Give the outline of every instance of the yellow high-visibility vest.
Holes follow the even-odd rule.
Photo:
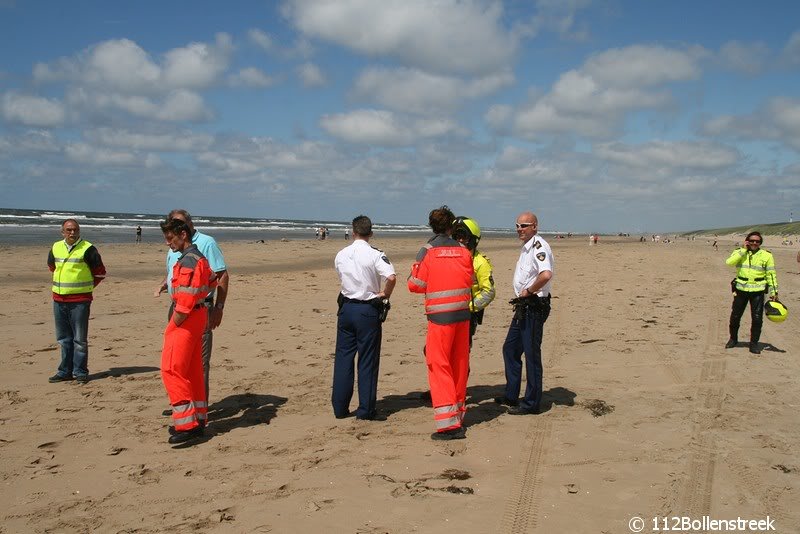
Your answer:
[[[54,243],[52,250],[55,261],[55,270],[53,274],[52,292],[57,294],[64,295],[91,293],[94,288],[94,277],[84,258],[85,253],[92,245],[89,241],[81,240],[69,251],[64,240]]]

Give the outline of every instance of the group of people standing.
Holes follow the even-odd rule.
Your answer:
[[[430,437],[435,440],[465,439],[466,390],[469,373],[469,355],[473,336],[495,294],[491,263],[477,248],[481,236],[479,224],[469,217],[456,217],[446,205],[429,212],[429,223],[434,235],[419,251],[407,280],[408,290],[424,295],[428,326],[424,351],[436,430]],[[351,416],[369,420],[382,419],[376,410],[377,386],[382,325],[396,281],[394,268],[384,253],[367,245],[372,233],[371,220],[362,215],[353,220],[353,243],[338,253],[334,263],[341,282],[332,401],[334,415],[338,418]],[[553,274],[553,259],[549,244],[538,235],[538,220],[532,212],[524,212],[517,218],[516,229],[522,245],[513,280],[514,314],[503,348],[506,379],[505,394],[494,401],[510,407],[508,413],[522,415],[539,413],[542,394],[542,375],[541,346],[544,324],[550,312],[550,293]],[[358,408],[351,414],[349,407],[353,391],[356,352],[358,355]],[[527,383],[523,399],[519,401],[523,353],[527,372]]]
[[[163,413],[173,418],[173,425],[169,427],[169,444],[181,444],[203,435],[207,420],[209,385],[209,372],[213,336],[212,331],[221,323],[228,290],[229,278],[222,253],[213,237],[195,230],[190,214],[185,210],[178,209],[171,212],[160,226],[170,250],[166,257],[166,276],[155,292],[156,297],[167,290],[171,298],[162,352],[161,369],[162,378],[171,407]],[[48,379],[52,383],[71,381],[85,383],[89,382],[88,359],[88,323],[93,290],[105,277],[106,270],[99,252],[91,243],[81,238],[79,223],[74,219],[66,219],[61,226],[63,239],[53,244],[48,257],[48,265],[53,275],[52,287],[56,337],[61,349],[61,360],[56,374]]]
[[[446,205],[430,211],[429,223],[434,235],[419,251],[406,281],[409,291],[424,295],[427,330],[424,350],[436,431],[430,436],[436,440],[465,439],[466,393],[472,337],[496,294],[491,263],[477,248],[482,235],[477,221],[468,217],[456,217]],[[221,324],[230,281],[222,252],[213,238],[196,230],[187,210],[175,209],[160,224],[167,245],[166,274],[153,296],[168,292],[171,298],[161,360],[162,379],[171,405],[163,414],[173,418],[168,443],[181,444],[202,436],[208,419],[209,375],[213,330]],[[376,407],[382,331],[398,276],[385,253],[368,245],[373,233],[370,217],[361,215],[352,220],[352,242],[335,256],[334,264],[341,282],[331,400],[335,418],[382,419]],[[541,409],[543,374],[541,347],[544,325],[550,313],[554,260],[550,246],[538,233],[538,219],[531,211],[519,215],[514,223],[521,246],[512,281],[514,311],[502,349],[506,382],[503,394],[493,400],[514,415],[538,414]],[[93,290],[105,278],[106,269],[95,245],[81,238],[79,223],[69,218],[61,224],[62,239],[52,245],[47,262],[53,275],[52,290],[56,338],[61,348],[60,364],[49,382],[88,382],[88,323]],[[738,270],[732,283],[733,300],[727,349],[737,346],[740,319],[749,303],[751,310],[750,353],[761,353],[759,342],[766,293],[772,301],[778,302],[778,287],[773,255],[760,247],[764,239],[759,232],[749,232],[743,248],[737,248],[725,262]],[[351,413],[357,357],[358,408]],[[520,399],[523,354],[528,382]]]

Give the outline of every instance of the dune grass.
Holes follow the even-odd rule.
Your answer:
[[[779,223],[758,224],[754,225],[722,228],[695,230],[679,234],[683,236],[690,236],[694,235],[698,236],[715,235],[738,234],[744,235],[751,231],[758,231],[765,235],[791,236],[800,235],[800,222],[781,222]]]

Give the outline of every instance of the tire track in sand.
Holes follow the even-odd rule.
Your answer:
[[[725,391],[726,360],[716,357],[718,352],[719,319],[712,317],[707,326],[703,342],[703,363],[701,367],[698,388],[696,394],[698,415],[693,425],[689,441],[690,454],[687,460],[687,475],[679,494],[673,502],[678,508],[670,511],[672,515],[684,515],[692,517],[698,517],[711,514],[711,500],[717,457],[713,432],[722,407]]]
[[[511,497],[507,500],[499,532],[514,534],[524,534],[534,532],[537,524],[539,511],[536,507],[538,503],[538,491],[541,486],[542,468],[545,459],[547,447],[552,430],[552,423],[551,419],[534,416],[528,428],[524,443],[528,445],[522,456],[522,463],[515,479],[514,491]]]

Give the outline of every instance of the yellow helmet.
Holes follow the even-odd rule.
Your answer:
[[[777,301],[767,301],[764,306],[766,316],[770,321],[778,323],[785,321],[788,315],[788,310],[781,302]]]
[[[457,240],[465,239],[467,248],[471,250],[476,249],[481,237],[481,231],[479,226],[476,221],[467,217],[460,216],[454,219],[452,237]]]

